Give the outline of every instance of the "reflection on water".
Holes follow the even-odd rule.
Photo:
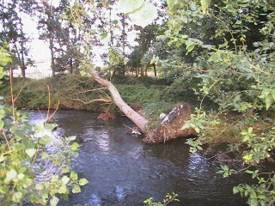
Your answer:
[[[210,170],[209,172],[209,167],[205,165],[207,165],[207,159],[203,157],[197,153],[194,153],[189,155],[188,164],[186,168],[188,173],[191,177],[197,177],[204,176],[205,173],[211,172]]]
[[[232,186],[241,182],[241,177],[226,179],[216,174],[217,166],[209,162],[203,157],[197,153],[190,155],[184,139],[182,139],[164,144],[150,145],[145,145],[141,142],[141,138],[131,136],[128,129],[122,125],[134,126],[130,121],[125,118],[118,118],[114,121],[103,122],[97,119],[97,115],[86,112],[74,111],[59,111],[55,117],[56,121],[63,130],[60,130],[61,135],[75,135],[79,138],[81,145],[79,156],[74,163],[73,167],[81,176],[89,179],[89,184],[84,186],[81,194],[71,195],[69,201],[63,201],[58,205],[65,206],[69,206],[79,204],[93,206],[134,206],[143,205],[142,201],[152,196],[157,201],[161,201],[167,192],[174,192],[179,194],[180,203],[171,204],[188,206],[197,205],[209,206],[236,205],[240,206],[245,205],[243,200],[238,197],[232,195]],[[34,113],[32,119],[39,118]]]
[[[89,205],[97,206],[101,206],[101,200],[99,196],[99,195],[93,193],[89,199],[88,204],[89,202]]]

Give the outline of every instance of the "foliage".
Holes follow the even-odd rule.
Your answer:
[[[166,197],[164,198],[163,202],[153,202],[153,198],[152,197],[145,200],[144,201],[145,204],[149,206],[164,206],[168,205],[173,202],[176,201],[180,201],[177,198],[178,195],[174,193],[168,193],[164,196]]]
[[[1,164],[0,169],[0,200],[3,205],[21,205],[26,202],[34,204],[49,205],[57,205],[60,197],[67,199],[70,193],[77,193],[81,192],[80,186],[87,184],[89,182],[84,178],[79,178],[77,174],[71,170],[70,164],[71,160],[77,157],[77,153],[79,146],[75,141],[75,137],[69,137],[62,139],[58,139],[52,134],[52,130],[58,125],[48,123],[33,125],[29,123],[27,117],[15,111],[15,108],[9,108],[1,103],[0,106],[0,160]],[[5,50],[1,49],[0,54],[0,76],[3,77],[3,67],[12,60]]]
[[[13,67],[20,67],[22,77],[25,78],[25,70],[28,65],[32,65],[32,61],[29,54],[29,47],[25,46],[30,42],[30,39],[24,31],[23,28],[23,24],[22,17],[19,13],[27,12],[27,6],[20,0],[15,0],[11,2],[7,1],[1,3],[0,8],[0,12],[2,24],[0,31],[0,41],[1,45],[8,43],[10,47],[9,49],[12,55],[13,60]]]
[[[40,80],[26,79],[23,84],[20,80],[14,79],[13,89],[15,94],[20,94],[15,102],[16,108],[41,109],[47,109],[49,105],[48,102],[49,101],[48,96],[47,85],[49,85],[51,97],[51,109],[55,109],[59,103],[59,109],[69,109],[86,110],[94,112],[105,112],[106,108],[107,110],[115,113],[120,112],[110,103],[100,102],[93,102],[93,100],[100,99],[104,99],[108,100],[109,96],[109,92],[99,86],[94,80],[88,77],[81,77],[77,75],[57,75],[53,78]],[[164,83],[168,83],[163,79],[156,79],[149,77],[142,77],[136,78],[122,75],[124,76],[114,76],[112,81],[113,81],[123,97],[129,105],[138,110],[144,109],[149,118],[153,121],[158,121],[161,112],[168,113],[173,106],[180,101],[168,92],[166,90],[167,97],[162,96],[165,88]],[[4,81],[4,84],[0,88],[0,94],[4,96],[4,100],[7,104],[11,102],[11,97],[9,93],[10,89],[8,81]]]
[[[104,95],[104,91],[102,92],[96,89],[99,86],[94,84],[96,83],[90,78],[83,78],[79,76],[75,75],[57,75],[53,78],[43,79],[44,80],[27,79],[23,82],[16,78],[14,80],[13,89],[15,94],[20,94],[17,98],[15,104],[17,108],[38,109],[48,109],[49,105],[49,98],[48,96],[50,91],[51,96],[50,105],[50,109],[55,109],[59,105],[59,109],[70,109],[87,110],[91,111],[98,112],[98,104],[85,104],[87,100],[87,102],[100,97],[100,94]],[[0,88],[0,94],[4,96],[4,101],[7,103],[11,103],[11,95],[9,94],[10,88],[8,81],[4,81],[3,85]],[[50,90],[48,92],[48,85]]]
[[[274,5],[267,1],[227,1],[217,2],[203,1],[199,2],[195,1],[188,5],[178,2],[171,1],[168,3],[170,18],[167,23],[169,29],[160,39],[165,39],[169,47],[175,49],[185,46],[186,55],[194,52],[196,56],[193,66],[195,66],[194,76],[199,80],[198,87],[194,88],[195,92],[202,97],[199,109],[192,115],[192,119],[185,124],[183,128],[192,127],[197,131],[199,139],[187,140],[192,152],[200,150],[202,144],[214,142],[217,136],[229,133],[239,140],[234,143],[234,151],[241,153],[243,164],[247,166],[244,170],[236,171],[223,164],[220,172],[226,177],[242,171],[252,174],[259,170],[256,186],[241,185],[234,188],[234,192],[247,197],[249,205],[274,205],[273,193],[274,183],[274,170],[261,166],[266,161],[274,158],[274,117],[275,103],[274,42]],[[211,35],[211,43],[200,32],[188,34],[189,29],[194,28],[194,23],[201,26],[203,22],[214,23],[215,26]],[[202,108],[202,104],[205,98],[209,98],[220,106],[215,113],[210,112],[206,113]],[[233,119],[226,113],[238,112]],[[272,114],[268,116],[261,115],[265,112]]]
[[[156,125],[159,121],[159,115],[162,113],[168,113],[173,107],[177,102],[174,101],[174,99],[162,99],[162,96],[163,86],[146,86],[138,84],[132,85],[120,84],[122,85],[116,85],[116,86],[119,90],[123,99],[133,108],[137,111],[142,112],[150,121],[151,125],[148,126],[151,127],[155,127]]]
[[[157,8],[151,3],[143,0],[131,1],[124,0],[120,0],[118,4],[118,11],[122,13],[129,14],[129,17],[131,21],[135,24],[144,28],[146,26],[152,23],[155,18],[157,18]]]

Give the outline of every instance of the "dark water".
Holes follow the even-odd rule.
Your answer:
[[[157,201],[161,201],[167,192],[174,192],[178,194],[180,202],[170,205],[197,206],[235,206],[240,206],[245,205],[245,200],[236,195],[231,194],[233,186],[242,183],[243,176],[237,176],[225,179],[216,173],[218,167],[199,154],[189,154],[188,148],[185,144],[185,140],[181,139],[164,144],[148,145],[143,144],[140,137],[131,136],[128,129],[123,124],[132,127],[133,125],[127,118],[118,118],[113,121],[104,122],[97,119],[97,115],[92,113],[77,111],[59,111],[55,116],[55,120],[60,126],[62,135],[75,135],[82,140],[79,156],[75,161],[73,165],[75,171],[89,180],[89,184],[82,188],[82,193],[70,196],[70,200],[59,203],[60,206],[82,205],[95,206],[132,206],[143,205],[142,201],[152,196]],[[39,114],[34,112],[32,115],[33,120],[41,118]]]

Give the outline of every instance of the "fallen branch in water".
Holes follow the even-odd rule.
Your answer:
[[[100,77],[98,73],[93,71],[89,73],[93,79],[99,83],[107,88],[111,94],[113,101],[119,108],[130,120],[134,122],[140,131],[145,134],[144,142],[149,143],[156,143],[165,142],[174,139],[178,137],[194,135],[197,133],[191,128],[183,130],[182,131],[182,127],[185,122],[190,119],[191,113],[191,106],[184,102],[180,104],[173,108],[173,109],[162,121],[155,129],[148,131],[148,127],[149,121],[143,116],[130,107],[121,97],[117,89],[111,82]]]

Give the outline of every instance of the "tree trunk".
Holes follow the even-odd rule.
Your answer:
[[[21,71],[21,75],[23,79],[24,81],[26,77],[26,73],[25,69],[26,71],[26,66],[25,65],[21,65],[20,67]]]
[[[133,121],[140,130],[141,132],[145,133],[149,121],[137,112],[130,107],[121,97],[118,91],[114,85],[111,82],[100,77],[97,72],[93,71],[95,72],[91,72],[92,77],[99,83],[102,85],[107,87],[111,94],[114,102],[125,115],[132,121]]]
[[[179,137],[185,137],[195,135],[197,134],[193,128],[183,129],[182,128],[185,122],[190,119],[191,115],[191,109],[190,105],[184,102],[183,102],[172,109],[169,114],[165,116],[154,130],[148,132],[146,136],[143,140],[146,143],[159,143],[163,142],[164,143],[171,140],[175,139]]]
[[[51,62],[52,76],[53,78],[55,75],[55,68],[54,53],[54,47],[52,38],[51,36],[49,40],[50,46],[49,45],[51,57]]]
[[[190,105],[184,102],[174,107],[172,111],[167,115],[165,117],[159,124],[156,128],[150,131],[147,131],[147,128],[149,121],[144,117],[137,112],[132,109],[121,97],[117,89],[111,82],[100,77],[97,72],[94,71],[90,73],[93,78],[99,83],[104,86],[110,91],[112,98],[114,102],[119,108],[129,119],[135,123],[142,133],[145,133],[145,138],[142,140],[146,143],[157,143],[166,142],[174,139],[178,137],[184,137],[192,135],[197,135],[193,128],[190,128],[182,130],[182,127],[186,121],[190,119],[191,115],[191,109]]]
[[[151,64],[153,65],[154,71],[154,77],[157,77],[156,64],[155,63]]]
[[[71,57],[69,61],[70,62],[69,73],[72,74],[73,74],[73,59]]]

